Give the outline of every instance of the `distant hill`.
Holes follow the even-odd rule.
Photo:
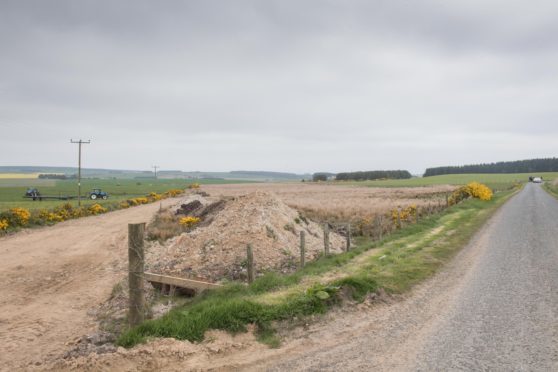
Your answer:
[[[293,181],[305,179],[311,179],[311,174],[298,174],[281,172],[259,171],[243,171],[245,170],[226,172],[213,172],[193,171],[187,172],[179,170],[160,170],[158,173],[159,178],[174,179],[174,178],[195,179],[207,178],[218,179],[252,180],[257,181]],[[120,178],[124,179],[145,178],[150,178],[154,176],[153,172],[149,170],[120,170],[89,168],[82,168],[82,177],[87,178]],[[60,167],[38,166],[0,166],[0,173],[29,173],[52,174],[61,174],[69,176],[77,174],[77,167]]]
[[[482,164],[458,166],[449,166],[432,168],[428,168],[423,177],[452,174],[466,174],[509,173],[526,173],[549,172],[558,172],[558,158],[545,158],[543,159],[535,159],[515,161],[510,161]]]

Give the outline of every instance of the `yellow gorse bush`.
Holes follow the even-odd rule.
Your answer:
[[[88,209],[91,214],[95,215],[107,212],[107,209],[102,206],[99,204],[92,204]]]
[[[468,192],[472,197],[477,198],[484,201],[488,201],[492,199],[493,195],[493,193],[491,189],[485,185],[477,182],[471,182],[466,186],[468,190]]]
[[[154,192],[150,192],[148,196],[148,197],[154,201],[162,200],[163,196]]]
[[[394,225],[397,225],[398,221],[412,221],[416,218],[417,212],[417,206],[415,205],[410,205],[405,208],[398,210],[400,209],[393,209],[391,213],[392,220]]]
[[[164,193],[168,196],[166,197],[174,197],[184,193],[184,191],[179,189],[172,189]]]
[[[461,187],[452,193],[448,200],[449,204],[453,205],[471,197],[479,199],[484,201],[488,201],[492,199],[493,193],[491,189],[485,185],[477,182],[472,182],[464,186]]]
[[[200,189],[200,184],[198,183],[193,183],[189,185],[188,188],[191,189]]]
[[[0,222],[0,230],[4,230],[5,231],[9,227],[9,223],[8,220],[4,219],[1,219]]]
[[[179,221],[180,225],[186,226],[187,227],[191,227],[199,223],[200,222],[200,218],[189,216],[185,217],[181,217]]]
[[[24,226],[28,224],[31,215],[29,211],[30,210],[28,210],[24,208],[13,208],[9,210],[15,225]]]

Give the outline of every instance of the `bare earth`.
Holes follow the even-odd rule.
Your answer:
[[[148,222],[153,214],[159,207],[159,202],[102,215],[64,222],[52,227],[30,230],[0,239],[0,337],[0,370],[18,370],[31,368],[30,363],[38,365],[45,360],[59,357],[68,347],[64,344],[95,329],[96,323],[88,313],[108,297],[113,287],[125,274],[127,223]],[[163,203],[173,202],[168,200]]]

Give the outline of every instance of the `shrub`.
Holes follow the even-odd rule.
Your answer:
[[[0,230],[5,231],[9,226],[8,220],[6,219],[0,219]]]
[[[193,183],[189,185],[188,188],[189,189],[200,189],[200,184],[198,183]]]
[[[168,210],[164,210],[161,212],[157,213],[152,221],[148,224],[147,229],[147,236],[149,240],[153,240],[164,241],[171,238],[179,235],[183,233],[187,228],[179,223],[179,218]]]
[[[48,210],[41,210],[39,213],[39,220],[42,222],[48,222],[52,223],[64,221],[63,217],[59,215]]]
[[[164,193],[168,196],[166,197],[175,197],[183,193],[185,191],[178,189],[172,189]]]
[[[28,210],[24,208],[12,208],[9,212],[10,216],[11,224],[15,226],[24,226],[28,224],[31,215],[29,211],[30,210]]]
[[[92,204],[88,209],[88,210],[92,215],[96,215],[101,213],[105,213],[107,211],[106,208],[105,208],[99,204]]]
[[[492,190],[485,185],[477,182],[472,182],[464,186],[461,187],[452,193],[452,194],[448,200],[450,205],[458,204],[460,202],[471,197],[479,199],[484,201],[488,201],[492,199],[493,195]]]
[[[141,204],[148,204],[149,202],[149,200],[145,197],[139,197],[134,199],[132,199],[136,201],[136,205]]]
[[[148,198],[152,200],[153,201],[157,201],[162,199],[163,197],[163,196],[154,192],[150,192],[148,196]]]
[[[493,193],[491,189],[485,185],[477,182],[471,182],[466,186],[470,195],[475,198],[477,198],[484,201],[488,201],[492,199],[493,195]]]
[[[391,214],[392,216],[393,224],[397,226],[398,219],[398,215],[400,221],[406,221],[411,222],[416,218],[417,212],[417,206],[415,205],[411,205],[401,210],[397,209],[393,209]]]
[[[188,216],[184,217],[183,217],[179,220],[179,224],[186,227],[192,227],[199,223],[200,221],[200,219],[196,217]]]

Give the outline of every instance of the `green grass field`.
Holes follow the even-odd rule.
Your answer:
[[[546,180],[552,180],[558,178],[558,172],[542,173],[500,174],[469,174],[447,175],[408,179],[406,180],[382,180],[378,181],[342,182],[348,184],[375,187],[414,187],[446,184],[455,185],[462,185],[474,181],[483,183],[493,188],[499,188],[504,185],[508,185],[516,182],[523,183],[528,181],[529,176],[541,176]]]
[[[55,207],[68,202],[77,207],[77,200],[54,200],[34,201],[23,197],[28,187],[38,188],[42,195],[77,195],[77,180],[16,179],[0,178],[0,212],[15,207],[22,207],[30,210]],[[82,179],[82,195],[86,195],[92,188],[100,188],[110,194],[108,201],[96,200],[95,203],[103,204],[111,203],[137,196],[143,196],[151,192],[161,193],[171,189],[183,189],[192,183],[208,184],[241,183],[249,181],[239,181],[216,179],[185,180],[181,179],[148,179],[134,180],[92,179]],[[93,201],[85,200],[84,205],[92,204]]]

